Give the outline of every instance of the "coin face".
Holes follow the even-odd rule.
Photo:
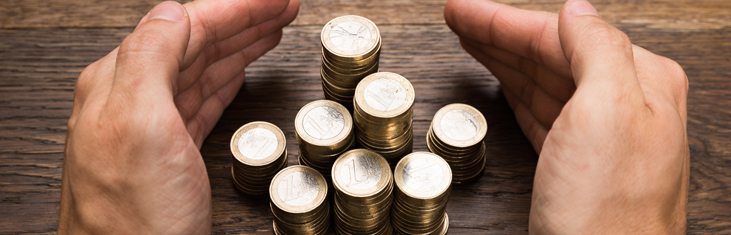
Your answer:
[[[382,174],[381,167],[375,159],[365,156],[359,155],[350,158],[343,164],[343,168],[340,169],[340,177],[347,187],[350,187],[358,189],[366,189],[375,186],[380,181]]]
[[[330,32],[329,38],[332,44],[338,48],[342,50],[349,51],[354,51],[359,50],[367,46],[371,39],[371,33],[368,27],[360,22],[352,21],[347,21],[338,24],[334,26]]]
[[[478,133],[479,129],[479,124],[477,120],[473,115],[466,111],[462,110],[451,110],[444,115],[441,120],[440,125],[444,134],[448,137],[452,139],[464,141],[472,138]]]
[[[344,126],[345,121],[343,115],[337,110],[331,107],[322,106],[314,108],[305,114],[303,122],[304,130],[311,136],[318,139],[329,139],[334,137],[342,131]]]
[[[371,21],[364,17],[353,15],[347,15],[334,18],[325,25],[321,33],[321,42],[325,52],[330,56],[336,59],[347,61],[358,60],[362,60],[371,56],[380,46],[380,34],[376,25]]]
[[[447,162],[442,158],[435,154],[427,152],[414,152],[407,155],[400,160],[394,169],[394,177],[395,183],[401,191],[413,198],[428,199],[432,199],[447,192],[452,180],[452,172]]]
[[[363,113],[365,118],[370,116],[381,119],[388,119],[400,117],[410,112],[413,107],[415,95],[413,86],[406,78],[398,74],[389,72],[378,72],[369,75],[359,82],[356,88],[353,102],[357,111]]]
[[[389,165],[385,158],[379,154],[373,151],[365,149],[353,149],[344,153],[333,163],[332,172],[332,180],[335,187],[338,191],[354,197],[369,197],[383,190],[393,179]]]
[[[313,202],[317,195],[319,190],[319,185],[315,177],[305,172],[293,172],[283,177],[278,189],[279,195],[283,202],[293,206],[302,206]]]
[[[286,140],[282,131],[275,125],[271,123],[259,121],[255,121],[246,124],[240,127],[234,134],[231,140],[230,145],[231,152],[236,160],[241,163],[250,166],[263,166],[272,163],[284,154],[286,146]]]
[[[434,115],[431,126],[433,133],[439,140],[452,147],[459,148],[473,147],[482,142],[487,132],[488,126],[484,116],[479,110],[469,105],[457,103],[444,106]]]
[[[366,103],[373,108],[380,111],[390,111],[395,109],[402,105],[406,100],[406,91],[400,82],[389,79],[383,78],[375,80],[366,86],[364,96]]]
[[[403,172],[403,180],[406,185],[417,192],[424,193],[430,193],[437,189],[444,179],[443,173],[439,165],[435,162],[429,159],[415,159],[405,165]]]
[[[302,107],[295,117],[295,131],[301,145],[314,146],[319,146],[327,148],[334,146],[340,146],[345,143],[353,134],[353,122],[352,117],[347,109],[342,105],[336,102],[328,100],[317,100],[309,103]]]
[[[279,209],[288,213],[299,214],[311,212],[320,206],[325,200],[327,193],[327,184],[324,177],[316,170],[310,167],[301,165],[296,165],[285,168],[275,175],[271,181],[269,189],[269,194],[271,202]]]
[[[263,159],[273,154],[276,149],[278,144],[277,139],[274,133],[269,130],[262,128],[253,128],[243,133],[240,138],[238,144],[238,148],[241,154],[245,157],[258,160]]]

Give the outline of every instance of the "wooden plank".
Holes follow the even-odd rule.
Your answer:
[[[85,66],[109,52],[132,30],[124,28],[0,29],[0,104],[0,191],[0,233],[53,232],[56,227],[65,126],[71,109],[74,81]],[[469,103],[486,114],[490,128],[486,141],[491,156],[483,177],[475,184],[455,187],[447,209],[452,223],[450,232],[454,234],[526,233],[533,177],[537,157],[518,127],[499,89],[499,84],[486,69],[462,51],[454,35],[443,25],[384,25],[380,26],[383,38],[382,70],[400,73],[410,79],[418,93],[415,111],[415,150],[426,151],[424,138],[432,115],[443,105],[456,102]],[[689,214],[689,233],[731,233],[731,199],[731,141],[728,137],[731,132],[731,80],[731,69],[728,59],[731,54],[731,27],[669,27],[660,21],[618,23],[635,43],[657,53],[677,60],[685,69],[690,80],[688,108],[688,127],[691,155],[691,176]],[[319,24],[303,22],[300,26],[287,28],[280,46],[247,68],[247,81],[235,101],[226,111],[201,150],[211,179],[214,213],[214,233],[256,233],[271,234],[271,216],[265,199],[247,199],[234,189],[230,177],[229,138],[240,125],[255,120],[270,121],[281,127],[287,136],[290,165],[296,164],[297,147],[292,120],[299,108],[310,101],[323,98],[318,75],[320,59]],[[516,1],[516,4],[545,4]]]
[[[146,0],[124,1],[102,0],[6,0],[0,2],[0,28],[55,28],[78,27],[133,27],[153,7],[162,0]],[[686,29],[718,29],[731,26],[731,1],[719,0],[685,0],[681,1],[657,0],[624,1],[620,0],[604,0],[602,1],[592,1],[603,17],[611,23],[616,24],[648,25],[655,28]],[[365,16],[379,25],[404,25],[443,24],[443,7],[447,0],[403,0],[381,1],[357,0],[350,1],[310,0],[301,0],[300,13],[292,25],[323,25],[329,20],[338,16],[352,14]],[[554,12],[558,12],[565,1],[561,0],[499,0],[499,2],[525,9]],[[192,0],[176,0],[180,2],[188,2]]]

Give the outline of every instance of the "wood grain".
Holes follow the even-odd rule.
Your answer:
[[[447,209],[451,219],[450,234],[526,234],[533,178],[537,157],[521,132],[501,93],[499,84],[489,72],[461,49],[456,38],[442,22],[443,1],[334,1],[312,0],[303,2],[298,19],[286,29],[280,46],[247,68],[247,81],[201,149],[211,181],[214,208],[213,227],[215,233],[271,234],[271,216],[265,199],[246,198],[234,189],[230,177],[229,138],[238,127],[250,121],[265,120],[278,125],[287,135],[290,165],[296,164],[297,147],[292,120],[299,108],[310,101],[323,98],[318,75],[320,59],[319,32],[323,23],[336,16],[344,14],[361,14],[378,22],[383,39],[381,70],[399,73],[410,79],[416,90],[415,123],[415,151],[427,150],[424,137],[433,114],[444,105],[456,102],[471,104],[485,114],[490,127],[486,140],[490,156],[484,175],[474,184],[455,187]],[[137,20],[159,1],[74,1],[62,0],[40,1],[12,1],[0,1],[0,175],[0,233],[53,233],[56,227],[66,123],[71,111],[75,79],[83,68],[112,50],[131,31]],[[679,62],[687,73],[690,83],[688,102],[688,133],[691,155],[691,177],[688,221],[690,234],[708,234],[731,233],[731,115],[731,16],[731,2],[721,0],[689,1],[651,0],[639,1],[610,0],[593,2],[605,18],[627,33],[635,44]],[[527,9],[557,11],[564,2],[557,0],[516,0],[503,2]]]

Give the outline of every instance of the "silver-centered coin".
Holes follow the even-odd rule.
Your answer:
[[[478,133],[479,129],[479,124],[475,116],[464,110],[455,109],[446,113],[442,118],[440,124],[442,130],[446,136],[452,139],[461,141],[468,140],[474,137]]]
[[[347,187],[359,189],[366,189],[374,186],[380,181],[382,174],[381,167],[376,160],[370,157],[362,156],[356,156],[349,159],[343,164],[343,168],[340,169],[340,177]]]
[[[384,78],[375,80],[366,86],[364,97],[367,104],[374,109],[382,111],[390,111],[395,109],[402,105],[406,100],[407,93],[405,88],[397,81]]]
[[[306,113],[303,122],[304,130],[311,136],[318,139],[329,139],[334,137],[340,133],[343,129],[345,122],[343,115],[337,110],[331,107],[323,106],[313,108],[313,109]]]
[[[263,159],[273,154],[277,148],[278,145],[277,138],[274,133],[267,129],[263,128],[254,128],[249,130],[242,134],[238,142],[238,148],[240,152],[244,157],[258,160]]]
[[[403,180],[406,185],[415,191],[421,193],[430,193],[438,189],[439,186],[442,182],[444,177],[443,172],[439,165],[435,162],[429,159],[415,159],[405,165],[403,172]]]
[[[278,186],[279,197],[281,198],[283,202],[293,206],[302,206],[313,202],[319,191],[319,185],[315,177],[306,172],[293,172],[284,177]]]
[[[333,45],[342,50],[349,51],[355,51],[363,48],[368,45],[371,40],[371,33],[368,27],[360,22],[351,21],[348,21],[337,24],[330,32],[329,38]]]

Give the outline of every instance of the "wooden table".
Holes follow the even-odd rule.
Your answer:
[[[263,120],[277,124],[287,135],[290,165],[296,164],[298,149],[292,121],[300,107],[311,101],[323,98],[319,75],[320,53],[319,35],[322,25],[336,16],[351,14],[366,16],[378,24],[383,40],[380,70],[399,73],[410,79],[416,90],[414,150],[426,151],[425,135],[432,116],[441,107],[450,103],[460,102],[473,105],[486,115],[490,128],[486,138],[489,158],[483,177],[474,184],[454,187],[448,207],[451,234],[526,234],[534,171],[538,157],[521,132],[495,78],[461,49],[455,36],[445,24],[442,16],[444,0],[335,1],[317,0],[302,0],[299,16],[292,25],[286,28],[280,46],[247,68],[247,80],[238,96],[227,110],[201,149],[211,181],[213,200],[213,232],[218,233],[254,233],[271,234],[271,215],[266,200],[249,200],[233,188],[230,174],[229,139],[238,127],[250,121]],[[111,1],[35,0],[5,0],[0,2],[0,156],[0,233],[54,233],[57,224],[63,152],[67,120],[70,114],[75,81],[82,69],[117,46],[144,14],[160,0]],[[604,19],[626,32],[634,43],[680,62],[691,81],[688,102],[688,131],[691,155],[691,165],[688,233],[731,233],[731,76],[731,0],[592,0]],[[558,12],[563,0],[505,0],[507,4],[528,9]]]

